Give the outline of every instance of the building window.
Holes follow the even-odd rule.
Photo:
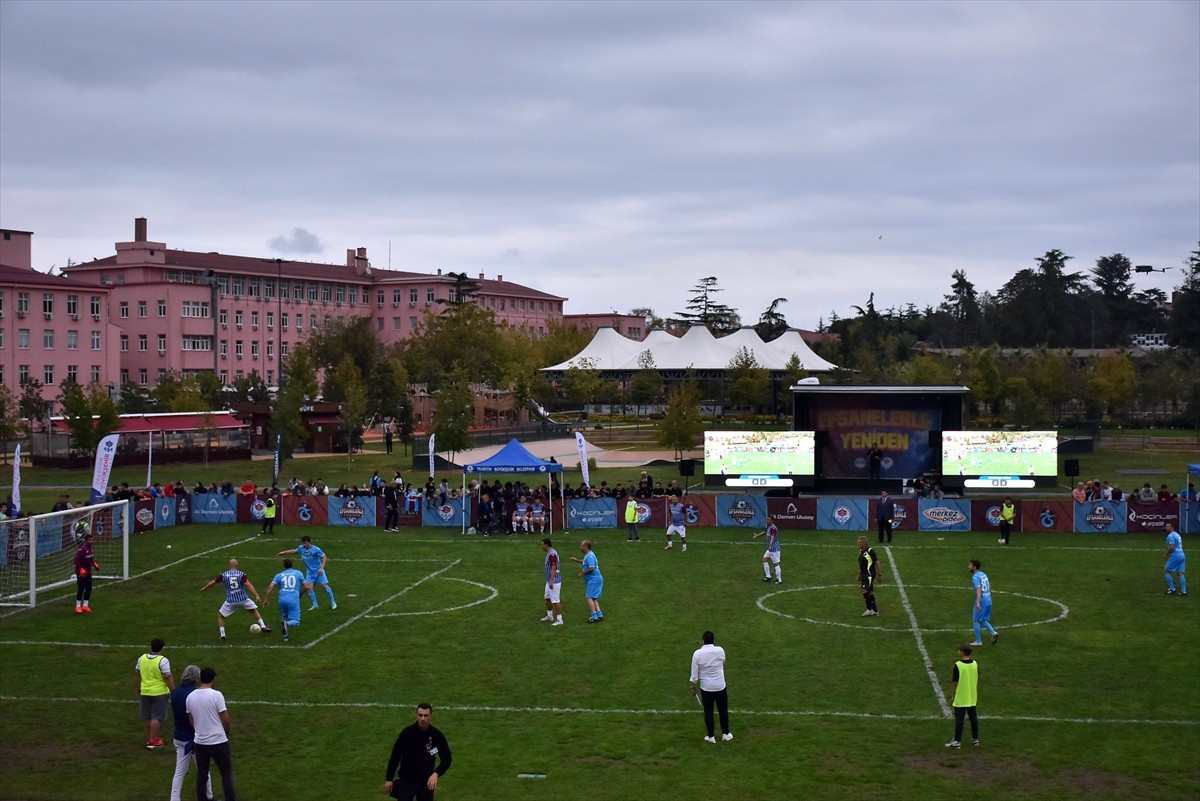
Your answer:
[[[78,350],[78,330],[67,330],[67,350]]]
[[[274,312],[268,311],[265,316],[267,330],[274,330]]]
[[[138,318],[146,318],[148,315],[148,302],[143,300],[138,302]]]
[[[384,331],[385,327],[385,318],[381,317],[376,318],[377,331]]]
[[[184,301],[182,304],[182,316],[186,318],[209,318],[209,303],[200,301]],[[227,322],[227,318],[221,322]]]
[[[140,352],[144,352],[148,351],[148,335],[138,335],[138,347]]]
[[[90,369],[90,378],[91,382],[96,383],[100,382],[101,373],[99,365],[92,365]]]
[[[377,304],[381,306],[385,303],[385,292],[381,290],[377,292]]]
[[[244,312],[240,310],[237,311],[235,311],[234,321],[236,326],[240,328],[244,325]]]
[[[53,386],[55,383],[55,379],[54,366],[49,364],[44,366],[43,383],[44,386]]]
[[[129,316],[129,305],[127,301],[122,301],[119,305],[119,317],[122,319],[127,319]]]
[[[353,286],[349,288],[349,293],[348,297],[351,304],[356,304],[358,301],[358,286]],[[363,295],[364,303],[369,302],[369,292],[365,289]]]
[[[292,296],[294,300],[298,302],[303,300],[304,296],[304,282],[300,281],[295,281],[293,284]]]
[[[238,298],[244,294],[244,288],[245,284],[244,277],[235,275],[233,278],[233,295]]]
[[[67,295],[67,314],[77,317],[79,313],[79,295]]]
[[[260,319],[258,311],[251,311],[251,324],[254,329],[257,329],[259,325],[259,319]]]
[[[244,354],[244,346],[242,340],[236,340],[235,343],[235,357],[242,358]]]
[[[326,303],[330,301],[332,297],[332,288],[330,284],[326,283],[321,283],[321,300]]]
[[[266,356],[269,360],[274,358],[274,340],[268,340],[266,343]]]
[[[164,352],[167,347],[167,339],[166,335],[161,334],[157,336],[157,342],[159,352]]]
[[[224,309],[220,309],[218,315],[218,319],[219,323],[223,326],[228,326],[228,310]]]
[[[433,302],[436,298],[435,289],[426,289],[426,302],[429,303]]]
[[[499,298],[499,311],[505,311],[506,307],[506,298]]]
[[[219,352],[222,357],[228,357],[228,340],[220,340],[219,347]]]
[[[162,383],[166,376],[167,370],[164,368],[158,368],[157,373],[157,382]]]
[[[26,364],[18,365],[18,384],[23,386],[29,382],[30,367]]]
[[[235,380],[239,381],[244,378],[244,371],[240,369],[235,371]]]
[[[27,292],[18,292],[17,297],[17,308],[16,310],[18,314],[28,314],[30,302],[30,294]]]
[[[338,284],[335,288],[335,301],[339,303],[345,302],[346,294],[346,286]]]
[[[412,288],[409,292],[409,302],[414,303],[418,302],[419,295],[418,293],[418,289]]]
[[[91,350],[96,351],[101,351],[101,331],[92,331],[90,337],[90,342]]]
[[[148,385],[148,370],[144,368],[138,370],[139,384],[143,386]]]
[[[157,300],[157,310],[159,318],[163,318],[167,317],[167,304],[166,300]]]
[[[255,340],[251,342],[251,357],[253,360],[257,360],[260,354],[259,341]]]
[[[120,381],[123,386],[129,384],[129,369],[121,369],[120,374]]]
[[[72,383],[78,383],[78,369],[77,365],[68,365],[66,379]]]
[[[416,332],[418,325],[418,318],[415,316],[411,316],[409,319],[409,328],[410,332]]]
[[[220,382],[223,386],[228,384],[228,374],[226,371],[222,371],[219,375]]]
[[[90,312],[93,317],[96,318],[101,314],[101,300],[100,296],[90,296]]]
[[[54,311],[54,293],[43,293],[43,313],[46,315],[53,315]]]
[[[268,279],[263,279],[262,286],[263,284],[263,297],[267,299],[273,299],[275,296],[275,284],[274,280]]]
[[[280,318],[280,326],[282,331],[287,331],[288,327],[289,317],[288,313],[281,313]]]
[[[30,345],[30,329],[18,329],[18,336],[17,345],[18,349],[29,349]]]
[[[218,289],[221,295],[224,296],[229,294],[230,286],[229,277],[225,275],[219,275],[217,278]]]
[[[247,282],[247,295],[250,297],[259,297],[259,278],[249,278]]]
[[[285,341],[281,342],[280,351],[281,359],[288,357],[289,348],[289,344]]]
[[[275,375],[274,370],[268,370],[266,376],[266,383],[270,386],[274,386],[274,377]]]
[[[43,331],[43,345],[44,349],[52,350],[54,348],[55,334],[54,330],[47,329]]]
[[[393,330],[397,331],[402,330],[402,318],[397,316],[392,318]]]
[[[317,300],[318,292],[318,285],[314,282],[307,282],[307,299],[311,302]]]
[[[316,314],[310,314],[310,330],[317,330],[318,327],[317,316]]]

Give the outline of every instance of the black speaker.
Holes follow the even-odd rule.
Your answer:
[[[942,431],[929,431],[929,447],[934,450],[940,450],[942,445]]]
[[[695,460],[691,459],[681,459],[678,463],[679,475],[682,477],[693,477],[695,474]]]
[[[1064,470],[1067,477],[1078,477],[1080,474],[1080,469],[1079,460],[1075,459],[1068,459],[1064,461]]]

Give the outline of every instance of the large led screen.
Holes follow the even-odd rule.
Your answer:
[[[1025,477],[1056,476],[1058,464],[1057,451],[1057,431],[943,431],[942,436],[942,473],[946,476],[1012,476]]]
[[[709,475],[734,476],[752,475],[811,476],[815,471],[815,431],[709,431],[705,433],[704,450],[705,473]]]

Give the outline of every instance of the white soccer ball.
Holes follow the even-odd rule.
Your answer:
[[[250,632],[253,634],[257,634],[261,633],[262,629],[261,624],[255,623],[250,625]]]

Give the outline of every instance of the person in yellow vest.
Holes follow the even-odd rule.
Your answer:
[[[638,516],[637,501],[633,494],[630,492],[625,509],[625,521],[627,524],[628,532],[627,541],[636,541],[640,540],[638,525]]]
[[[964,717],[969,717],[971,723],[972,743],[976,747],[980,744],[977,711],[979,672],[977,663],[971,659],[972,647],[968,643],[958,647],[958,659],[954,665],[952,678],[953,705],[955,717],[955,730],[953,738],[945,747],[960,749],[964,725]]]
[[[1010,496],[1006,497],[1003,502],[1000,509],[1000,538],[998,542],[1005,545],[1009,544],[1012,529],[1015,519],[1015,506]]]
[[[275,522],[278,510],[278,503],[277,499],[273,493],[268,490],[264,503],[264,514],[261,535],[273,535]]]
[[[170,692],[175,689],[169,661],[162,653],[165,643],[161,638],[154,638],[150,644],[150,652],[140,656],[135,664],[135,672],[140,701],[140,717],[147,722],[147,749],[155,749],[163,747],[164,743],[161,734],[162,721],[166,720]]]

